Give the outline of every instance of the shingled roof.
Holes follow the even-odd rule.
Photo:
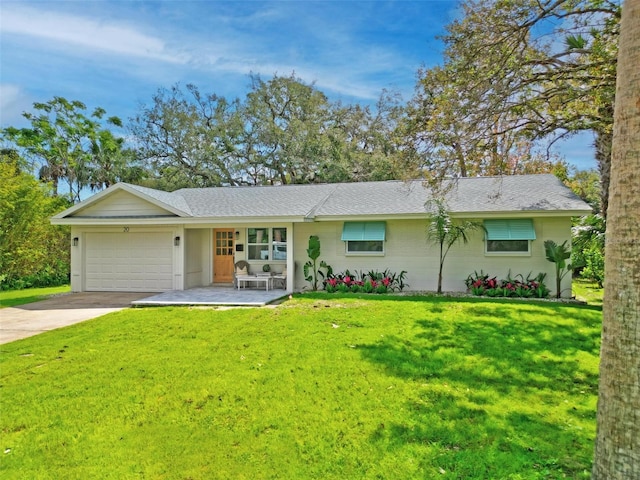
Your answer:
[[[177,190],[174,194],[183,197],[195,217],[237,217],[246,216],[257,217],[302,216],[309,218],[377,215],[381,216],[426,214],[425,203],[432,198],[431,190],[421,181],[385,181],[377,182],[247,187],[231,187],[188,189]],[[450,181],[445,185],[446,201],[452,213],[466,213],[545,212],[554,211],[573,212],[577,215],[590,211],[590,207],[552,174],[462,178]]]
[[[317,220],[346,217],[381,216],[410,216],[427,214],[426,202],[432,198],[432,191],[421,181],[384,181],[355,183],[267,186],[192,188],[168,192],[126,184],[117,184],[109,189],[124,189],[162,206],[170,207],[179,217],[210,219],[239,218],[280,218],[287,217],[311,220]],[[591,211],[590,207],[553,175],[549,174],[534,175],[460,178],[445,183],[446,202],[451,212],[457,215],[561,212],[565,215],[582,215]],[[57,216],[63,218],[80,204]],[[92,198],[81,203],[92,203]]]

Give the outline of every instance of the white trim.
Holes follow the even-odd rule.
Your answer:
[[[515,210],[513,211],[501,211],[497,212],[493,211],[480,211],[458,212],[451,212],[450,215],[453,218],[470,218],[493,219],[509,219],[551,217],[577,217],[590,214],[592,210],[549,210],[545,211],[527,210]]]
[[[305,221],[303,217],[280,217],[267,218],[263,216],[261,217],[191,217],[187,218],[181,217],[148,217],[144,218],[138,217],[91,217],[51,218],[51,223],[55,225],[112,226],[116,226],[124,224],[134,224],[152,226],[184,225],[186,227],[191,226],[194,228],[216,228],[220,225],[235,226],[243,226],[257,224],[282,224],[301,223]]]

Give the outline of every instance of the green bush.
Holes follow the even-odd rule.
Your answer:
[[[343,293],[349,292],[356,293],[375,293],[382,294],[397,291],[402,291],[407,285],[404,281],[406,270],[396,274],[388,269],[382,272],[372,270],[366,273],[360,272],[351,273],[348,269],[344,273],[333,274],[331,272],[323,282],[325,290],[330,293],[338,292]]]
[[[49,218],[70,205],[64,198],[53,196],[50,187],[41,183],[32,175],[22,170],[17,158],[3,150],[0,154],[0,273],[0,290],[62,285],[69,282],[69,228],[65,226],[55,226],[50,224]]]
[[[585,266],[579,275],[584,278],[596,282],[601,289],[603,287],[604,279],[604,253],[602,249],[599,245],[595,244],[582,253],[585,261]]]
[[[546,273],[539,273],[534,278],[530,272],[525,279],[524,275],[518,274],[512,277],[510,272],[506,279],[501,280],[484,273],[481,269],[480,273],[475,271],[466,278],[465,283],[468,289],[473,295],[480,296],[486,295],[490,297],[545,298],[549,296],[549,290],[544,283]]]

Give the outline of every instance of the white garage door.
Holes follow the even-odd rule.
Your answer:
[[[150,292],[171,290],[173,286],[173,236],[171,232],[137,233],[87,233],[85,239],[86,244],[85,259],[85,290],[90,291],[131,291]]]

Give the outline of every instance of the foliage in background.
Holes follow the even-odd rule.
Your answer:
[[[592,245],[589,249],[584,252],[584,257],[585,265],[580,274],[585,279],[594,281],[602,289],[604,285],[604,271],[605,273],[604,264],[604,260],[603,249],[596,245]]]
[[[312,84],[307,84],[293,74],[287,76],[275,75],[267,81],[256,75],[250,75],[250,89],[245,98],[231,101],[214,93],[203,93],[194,85],[159,90],[151,104],[143,107],[130,124],[131,135],[138,140],[138,157],[147,165],[152,177],[144,181],[147,186],[168,190],[186,187],[201,187],[231,185],[256,185],[361,181],[397,179],[416,174],[416,169],[406,162],[395,134],[396,128],[404,112],[399,96],[383,91],[374,109],[357,105],[345,105],[330,102],[325,94]]]
[[[480,230],[484,228],[482,224],[472,221],[454,222],[451,218],[447,206],[443,200],[436,199],[428,202],[427,208],[429,212],[427,231],[427,241],[439,246],[439,268],[437,289],[437,293],[442,293],[442,286],[443,268],[446,257],[451,247],[455,244],[461,242],[468,244],[469,234],[476,230]]]
[[[509,273],[506,279],[498,280],[496,276],[492,277],[481,270],[479,273],[475,271],[466,278],[465,283],[467,288],[472,294],[477,296],[500,297],[539,298],[547,298],[549,295],[549,291],[544,282],[547,273],[538,273],[534,278],[530,272],[526,278],[521,274],[517,274],[513,276]]]
[[[595,282],[602,288],[604,281],[604,258],[605,236],[605,219],[600,215],[596,214],[582,217],[577,224],[572,229],[572,253],[571,260],[574,265],[583,265],[578,270],[581,277]]]
[[[596,282],[601,288],[604,283],[604,256],[606,221],[601,211],[601,194],[600,175],[596,170],[576,171],[564,181],[573,191],[593,208],[593,213],[574,220],[572,230],[572,243],[571,264],[579,266],[574,271],[574,276],[578,275],[586,280]]]
[[[568,175],[563,180],[566,185],[577,195],[583,200],[591,206],[593,210],[593,214],[601,214],[601,199],[602,191],[599,171],[592,169],[575,171]]]
[[[560,298],[562,293],[561,288],[561,283],[563,278],[574,270],[580,266],[566,262],[571,258],[571,252],[567,246],[567,239],[562,244],[558,244],[552,240],[546,240],[544,243],[545,253],[546,259],[551,262],[554,263],[556,276],[556,298]]]
[[[374,293],[381,294],[402,291],[407,285],[404,280],[407,272],[403,270],[398,274],[387,269],[382,272],[372,270],[367,272],[359,271],[351,272],[348,270],[342,273],[334,274],[329,274],[323,283],[325,290],[329,293]]]
[[[419,71],[415,97],[410,104],[405,129],[407,149],[422,158],[428,174],[439,179],[449,175],[466,176],[490,173],[506,174],[538,164],[537,171],[552,171],[556,162],[544,150],[558,140],[580,131],[594,132],[596,156],[602,181],[602,210],[606,214],[616,73],[621,1],[613,0],[498,0],[465,0],[461,5],[462,14],[447,27],[443,65]],[[537,143],[544,149],[536,154],[534,147]]]
[[[321,246],[319,238],[316,234],[309,237],[308,246],[306,250],[309,260],[303,265],[303,273],[306,281],[310,283],[313,291],[317,290],[319,281],[332,274],[332,267],[327,264],[324,260],[318,262],[321,252]]]
[[[31,126],[27,128],[5,128],[1,135],[29,161],[32,172],[36,172],[41,181],[50,182],[54,196],[60,194],[60,183],[64,182],[68,187],[68,198],[73,202],[80,202],[83,189],[99,190],[119,181],[138,181],[145,175],[141,167],[135,165],[133,152],[124,148],[124,140],[115,136],[102,122],[106,111],[97,107],[89,116],[85,113],[86,105],[76,100],[70,101],[62,97],[55,97],[50,102],[33,104],[36,113],[24,112],[23,116],[30,122]],[[109,117],[105,123],[111,127],[122,127],[121,120],[117,117]]]
[[[49,218],[70,205],[65,198],[53,196],[50,186],[41,183],[29,173],[23,171],[23,163],[14,150],[3,150],[0,154],[0,289],[52,286],[69,283],[69,227],[50,225]]]

